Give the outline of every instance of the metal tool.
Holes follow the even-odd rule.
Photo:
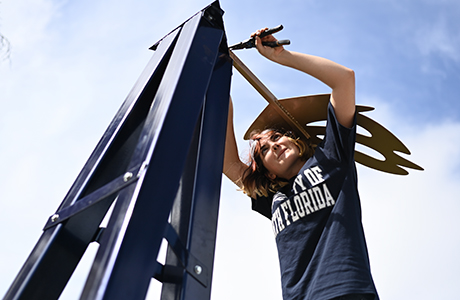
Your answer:
[[[231,50],[247,49],[255,47],[255,37],[251,38],[233,45],[228,48]],[[288,45],[290,44],[290,40],[286,39],[282,40],[280,40],[273,42],[263,42],[262,44],[265,46],[273,47],[277,47],[283,45]],[[273,34],[280,31],[284,28],[283,25],[279,25],[279,26],[269,29],[261,33],[259,37],[262,38],[268,35]]]

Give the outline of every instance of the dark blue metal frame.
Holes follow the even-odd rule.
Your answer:
[[[209,299],[210,295],[225,137],[232,64],[229,57],[222,17],[223,12],[217,1],[195,15],[156,44],[154,55],[113,120],[58,209],[48,220],[41,237],[7,293],[3,299],[58,299],[89,244],[96,240],[100,245],[80,299],[144,299],[152,276],[163,281],[162,299]],[[164,237],[170,244],[165,266],[161,265],[156,259]],[[115,200],[115,205],[106,229],[102,229],[98,226]]]

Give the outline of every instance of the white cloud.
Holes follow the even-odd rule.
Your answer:
[[[447,3],[443,9],[433,10],[433,15],[418,22],[415,32],[411,35],[414,43],[423,59],[421,62],[421,71],[425,73],[432,74],[445,78],[452,75],[447,71],[452,68],[452,64],[458,67],[460,62],[460,54],[458,50],[460,46],[460,33],[458,23],[458,19],[453,19],[451,15],[456,15],[456,11],[460,11],[457,5]],[[444,63],[440,65],[436,60],[440,60]]]
[[[458,293],[455,283],[460,279],[455,270],[460,266],[459,260],[453,259],[460,249],[460,239],[453,233],[453,229],[459,226],[460,222],[456,216],[460,210],[460,202],[455,197],[460,191],[458,184],[460,177],[458,170],[460,163],[460,151],[458,147],[460,123],[447,123],[429,126],[411,135],[403,136],[402,139],[414,153],[410,159],[424,167],[425,171],[410,171],[409,175],[404,177],[376,173],[366,169],[360,169],[360,187],[363,204],[364,221],[375,279],[383,299],[407,299],[411,298],[424,299],[454,299]],[[437,287],[434,291],[431,286]]]
[[[433,54],[443,56],[456,62],[460,62],[460,55],[457,50],[460,43],[460,39],[458,33],[458,28],[453,28],[449,26],[446,19],[440,16],[433,22],[430,22],[418,30],[416,35],[417,43],[423,55],[429,55]]]
[[[53,17],[57,12],[59,8],[59,4],[54,1],[46,0],[32,0],[28,1],[2,1],[0,9],[2,35],[3,33],[11,43],[14,50],[12,53],[13,58],[16,51],[23,51],[27,49],[33,51],[33,46],[50,40],[51,38],[46,30],[49,23]]]

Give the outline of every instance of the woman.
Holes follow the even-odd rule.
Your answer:
[[[252,198],[252,208],[272,220],[279,255],[283,295],[283,299],[345,300],[379,299],[373,281],[370,271],[367,249],[361,222],[361,212],[354,159],[354,149],[356,130],[355,103],[355,86],[354,71],[324,58],[288,51],[281,47],[272,48],[263,46],[262,41],[277,41],[271,34],[260,40],[259,34],[267,29],[265,28],[251,34],[256,40],[256,47],[260,54],[279,64],[296,69],[317,78],[332,89],[328,111],[328,117],[325,138],[315,149],[308,142],[295,138],[292,133],[277,129],[269,129],[252,135],[249,160],[248,165],[242,162],[239,157],[233,130],[233,107],[229,111],[224,164],[224,173]]]

